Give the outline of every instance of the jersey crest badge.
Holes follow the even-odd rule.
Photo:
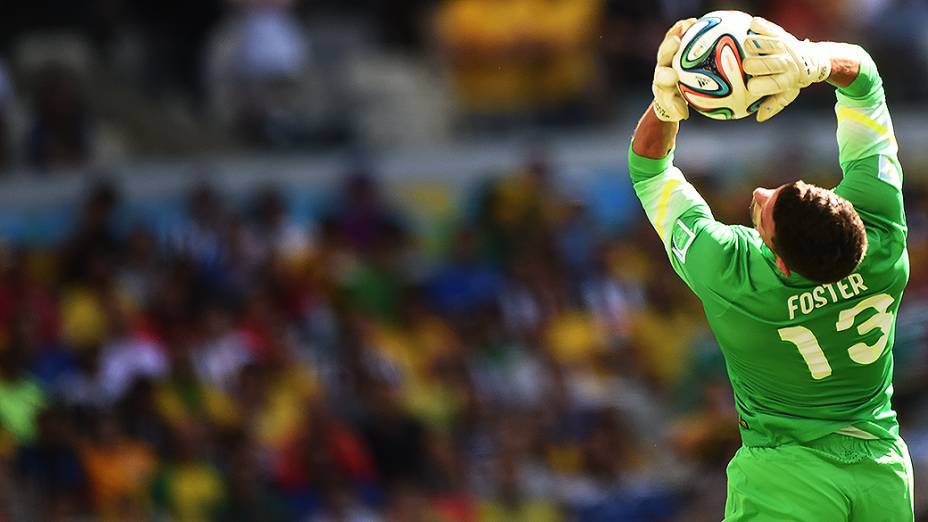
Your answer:
[[[681,263],[685,263],[687,251],[695,238],[696,234],[679,219],[675,223],[672,231],[671,240],[671,250]]]

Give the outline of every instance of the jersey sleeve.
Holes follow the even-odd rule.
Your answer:
[[[843,174],[843,179],[835,191],[853,204],[864,221],[891,228],[905,230],[905,220],[901,188],[903,176],[897,155],[898,148],[881,80],[875,63],[866,51],[858,47],[860,58],[860,70],[858,76],[849,86],[838,89],[836,94],[837,136],[840,164]]]
[[[744,277],[743,255],[747,250],[744,237],[736,233],[734,228],[715,220],[707,203],[673,163],[673,152],[663,159],[650,159],[638,155],[629,147],[629,168],[634,190],[641,203],[650,222],[660,238],[673,269],[701,300],[712,299],[727,302],[726,296],[729,290],[740,287]]]

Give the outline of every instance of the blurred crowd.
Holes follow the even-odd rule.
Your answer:
[[[0,522],[43,520],[331,521],[548,521],[717,522],[724,502],[724,466],[740,443],[724,363],[695,299],[672,273],[657,238],[643,217],[607,224],[541,147],[516,168],[467,187],[449,216],[422,220],[426,198],[399,200],[370,166],[354,165],[311,206],[305,193],[269,185],[241,200],[219,185],[198,183],[186,194],[178,220],[163,207],[144,213],[117,182],[102,180],[87,193],[60,241],[0,240]],[[671,21],[718,8],[737,8],[768,16],[803,37],[861,40],[878,60],[891,102],[924,111],[928,71],[927,8],[923,0],[355,0],[167,0],[151,3],[122,0],[10,1],[0,22],[0,172],[25,166],[33,172],[56,173],[153,155],[174,158],[206,152],[334,150],[339,147],[417,145],[420,151],[445,139],[616,124],[621,105],[646,103],[655,47]],[[895,401],[917,470],[928,469],[928,328],[928,185],[916,175],[926,159],[903,147],[905,165],[912,277],[897,320]],[[719,176],[733,167],[718,159],[713,175],[683,166],[723,222],[747,224],[748,182],[777,185],[771,155],[734,181]],[[832,184],[833,175],[794,146],[787,159],[807,181]],[[832,98],[814,92],[797,102],[797,112],[830,105]]]
[[[656,236],[643,219],[621,230],[606,230],[591,219],[581,198],[559,186],[551,162],[538,153],[520,169],[477,185],[448,222],[418,227],[365,170],[350,171],[313,221],[294,219],[287,195],[269,186],[239,206],[209,185],[199,184],[187,195],[185,218],[170,226],[158,226],[128,213],[117,187],[103,181],[88,194],[65,240],[47,247],[6,244],[0,250],[0,520],[353,521],[553,521],[698,522],[718,519],[724,499],[724,466],[740,443],[732,397],[720,354],[705,325],[700,306],[671,272]],[[928,354],[925,332],[928,298],[928,241],[928,192],[912,184],[908,197],[913,272],[896,335],[896,402],[917,463],[925,463],[926,405],[921,391]],[[702,186],[720,219],[745,221],[744,201],[721,187]]]
[[[150,5],[126,0],[30,1],[12,1],[0,25],[0,168],[13,164],[53,170],[148,153],[172,154],[259,147],[286,150],[352,145],[429,144],[469,133],[613,123],[621,106],[647,97],[655,47],[671,21],[721,8],[741,9],[770,17],[802,37],[849,40],[866,44],[880,63],[893,102],[924,102],[928,97],[926,82],[911,80],[928,75],[928,44],[922,28],[928,23],[928,4],[920,0],[368,0],[345,3],[333,0],[172,0]]]

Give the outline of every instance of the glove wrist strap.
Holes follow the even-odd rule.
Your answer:
[[[799,65],[805,68],[805,73],[811,84],[827,81],[831,73],[831,54],[828,49],[829,42],[811,42],[807,39],[803,43],[807,50],[803,55],[802,63]]]
[[[668,110],[661,105],[656,98],[655,98],[652,104],[652,107],[655,114],[661,121],[669,122],[673,122],[678,121],[668,111]]]

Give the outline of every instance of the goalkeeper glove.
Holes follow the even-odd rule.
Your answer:
[[[798,96],[800,90],[813,83],[825,81],[831,73],[831,59],[826,44],[814,42],[807,40],[801,41],[778,25],[760,17],[754,17],[750,27],[752,33],[746,38],[744,47],[746,55],[743,65],[744,72],[753,76],[747,83],[748,92],[755,96],[770,96],[760,105],[757,115],[757,122],[766,121],[781,111]]]
[[[654,97],[653,108],[656,115],[660,120],[670,122],[677,122],[688,118],[689,113],[688,107],[678,88],[678,77],[676,72],[671,66],[672,60],[680,46],[682,35],[695,23],[696,18],[677,21],[667,32],[659,48],[652,87]]]

